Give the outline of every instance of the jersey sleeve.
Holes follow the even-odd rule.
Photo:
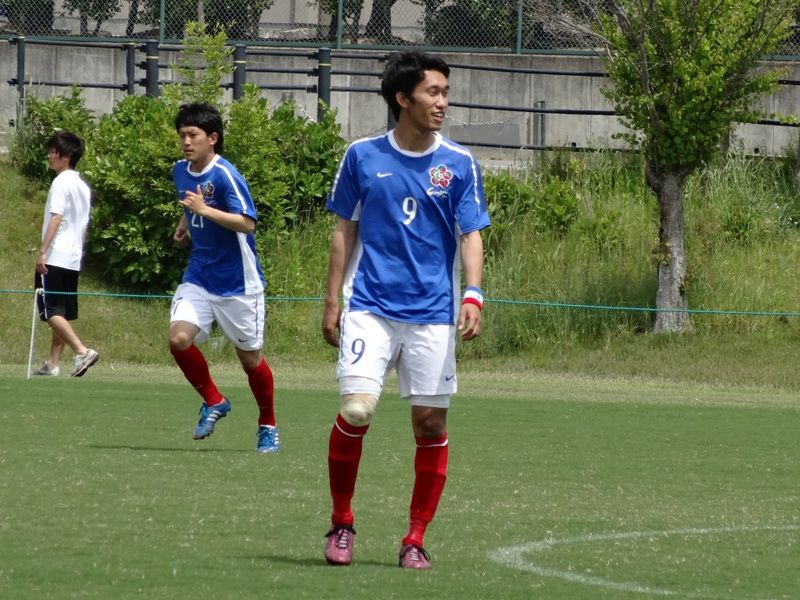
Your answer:
[[[485,228],[491,225],[487,210],[482,178],[478,164],[470,155],[463,171],[463,179],[460,194],[457,200],[455,211],[456,219],[462,234]]]
[[[354,221],[358,220],[359,212],[358,208],[361,201],[361,192],[358,177],[358,159],[356,149],[351,145],[347,150],[341,162],[326,203],[326,209],[344,219]]]
[[[225,169],[223,172],[224,192],[223,197],[229,213],[246,215],[256,221],[258,220],[254,202],[251,196],[249,188],[243,177],[234,169],[229,170]]]
[[[66,208],[69,191],[68,185],[63,177],[56,177],[51,184],[50,197],[48,212],[52,214],[64,215]]]

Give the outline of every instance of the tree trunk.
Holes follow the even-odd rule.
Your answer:
[[[134,29],[137,19],[139,8],[139,0],[132,0],[130,6],[128,19],[126,27],[126,32],[125,36],[129,38],[133,36]]]
[[[376,40],[383,43],[389,43],[392,37],[391,16],[391,9],[397,0],[374,0],[371,14],[365,29],[365,36]]]
[[[686,288],[685,223],[683,204],[683,188],[687,174],[679,172],[670,172],[654,175],[652,169],[648,166],[648,182],[657,194],[660,211],[660,222],[658,252],[658,287],[656,299],[656,313],[653,326],[653,332],[682,332],[692,329],[692,324],[689,314],[685,312],[688,307]]]
[[[348,33],[352,44],[358,44],[359,40],[360,19],[361,15],[361,8],[359,7],[352,16],[352,20],[350,24],[347,28]]]

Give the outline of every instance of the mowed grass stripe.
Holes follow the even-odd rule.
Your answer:
[[[337,403],[331,373],[287,371],[278,390],[278,414],[285,448],[276,457],[255,454],[255,404],[236,369],[223,370],[219,379],[235,405],[213,436],[199,443],[190,440],[199,400],[174,370],[99,370],[82,379],[28,380],[1,372],[0,497],[0,597],[17,598],[190,598],[205,597],[234,598],[641,598],[643,594],[544,576],[500,565],[489,558],[491,550],[538,541],[625,532],[736,528],[742,531],[558,545],[525,558],[545,567],[674,592],[675,597],[742,598],[792,598],[800,589],[796,566],[800,557],[799,531],[769,529],[798,523],[800,475],[798,430],[800,411],[787,397],[769,404],[725,402],[723,389],[672,385],[667,395],[681,402],[652,402],[657,385],[534,376],[513,393],[478,384],[478,374],[461,376],[463,389],[450,414],[451,468],[440,511],[426,538],[436,568],[430,573],[406,573],[396,568],[396,554],[405,526],[411,484],[413,447],[407,406],[389,385],[367,439],[356,496],[356,562],[348,569],[326,567],[321,552],[329,511],[326,464],[328,434]],[[603,400],[592,397],[595,383]]]

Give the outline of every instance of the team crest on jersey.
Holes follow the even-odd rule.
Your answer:
[[[204,200],[208,201],[213,198],[214,192],[214,186],[211,181],[207,181],[202,184],[201,189]]]
[[[445,165],[439,165],[429,170],[431,184],[436,187],[447,188],[452,178],[453,174]]]

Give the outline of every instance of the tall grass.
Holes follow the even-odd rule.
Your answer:
[[[652,315],[644,309],[654,304],[657,271],[652,256],[658,233],[657,201],[644,184],[639,158],[608,153],[589,156],[558,154],[545,157],[540,168],[486,176],[510,178],[491,190],[516,188],[519,194],[500,209],[492,201],[494,224],[486,236],[487,256],[484,286],[488,299],[484,331],[480,339],[460,347],[460,358],[502,368],[507,365],[565,372],[800,387],[800,374],[787,370],[785,357],[800,340],[800,326],[796,317],[693,314],[694,332],[678,336],[646,335]],[[731,157],[688,179],[686,190],[687,237],[690,309],[791,312],[798,311],[800,238],[796,181],[780,161]],[[268,356],[292,362],[331,363],[336,353],[322,342],[320,331],[321,305],[330,236],[335,219],[324,214],[287,233],[277,235],[263,229],[257,234],[266,238],[266,267],[271,300],[265,349]],[[75,324],[81,336],[102,351],[105,363],[169,364],[165,339],[168,317],[168,299],[126,299],[89,296],[81,298],[81,319]],[[30,289],[45,193],[20,179],[7,164],[0,164],[0,172],[6,184],[0,192],[0,289]],[[21,363],[26,360],[31,318],[31,295],[7,294],[0,295],[0,363]],[[231,346],[216,335],[206,349],[211,362],[235,362]],[[114,291],[93,275],[90,256],[80,290]],[[49,341],[45,326],[37,326],[37,360]],[[564,202],[569,215],[560,214],[557,202]]]

